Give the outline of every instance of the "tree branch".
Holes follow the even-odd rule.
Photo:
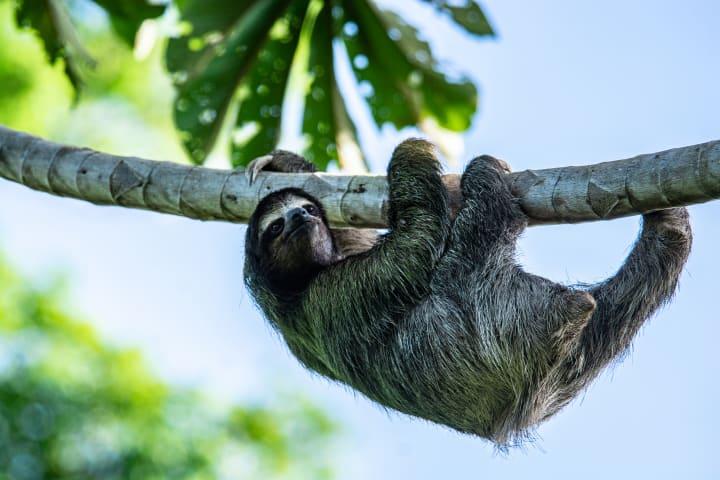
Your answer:
[[[179,215],[195,219],[246,222],[260,198],[272,191],[291,186],[303,188],[321,200],[326,208],[329,219],[335,226],[384,227],[387,202],[386,178],[381,175],[286,174],[264,173],[249,187],[243,171],[221,170],[110,155],[84,148],[64,146],[0,126],[0,176],[34,189],[103,205],[116,205]],[[611,219],[669,207],[705,202],[720,197],[720,140],[651,154],[641,155],[629,159],[584,166],[521,171],[508,175],[508,180],[533,224],[570,223]],[[446,175],[444,179],[456,208],[460,204],[459,175]]]

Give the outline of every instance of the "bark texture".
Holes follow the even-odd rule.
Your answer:
[[[358,175],[261,173],[254,185],[249,185],[243,171],[221,170],[105,154],[89,149],[61,145],[0,126],[0,176],[34,189],[103,205],[115,205],[173,214],[201,220],[215,220],[245,223],[261,198],[271,191],[290,186],[302,188],[322,200],[332,225],[381,228],[386,226],[387,184],[385,175]],[[606,220],[671,207],[705,202],[720,197],[720,140],[598,164],[523,171],[510,174],[506,177],[532,225]],[[451,174],[443,176],[454,208],[460,204],[459,176]]]

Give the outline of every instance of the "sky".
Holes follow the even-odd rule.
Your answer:
[[[717,348],[720,326],[714,299],[720,262],[716,246],[720,237],[720,201],[690,207],[696,241],[675,301],[646,324],[625,360],[604,373],[581,397],[539,428],[536,442],[500,455],[485,441],[378,408],[367,400],[302,369],[254,309],[242,282],[244,228],[233,224],[207,223],[120,208],[100,207],[38,193],[0,181],[0,248],[19,269],[38,279],[51,272],[67,273],[71,286],[70,303],[112,343],[141,348],[154,371],[176,384],[197,386],[222,401],[253,400],[283,401],[283,394],[303,394],[325,407],[344,427],[337,446],[340,479],[532,478],[537,479],[720,478],[717,438],[720,360]],[[408,2],[386,0],[379,3],[396,7],[429,38],[438,57],[475,80],[481,89],[480,111],[465,139],[465,160],[484,152],[506,159],[515,170],[596,163],[720,138],[720,1],[560,1],[488,1],[481,2],[499,34],[495,40],[473,41],[424,8],[407,8]],[[611,275],[624,259],[638,231],[638,217],[613,221],[528,229],[520,242],[520,262],[530,271],[564,283],[596,281]],[[359,128],[374,168],[383,169],[394,145],[414,131],[373,130],[367,122]],[[362,114],[363,107],[350,97],[351,111]]]

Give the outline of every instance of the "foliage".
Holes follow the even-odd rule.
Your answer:
[[[61,306],[58,289],[35,289],[23,284],[0,259],[0,479],[83,478],[105,479],[204,478],[327,478],[332,475],[326,464],[327,447],[334,428],[326,417],[309,403],[295,399],[282,408],[271,408],[259,405],[250,407],[213,408],[195,392],[172,389],[150,374],[137,352],[105,346],[89,327],[73,319]]]
[[[72,86],[63,72],[63,61],[51,65],[44,61],[46,54],[38,36],[30,29],[16,28],[13,2],[0,1],[0,45],[7,45],[11,48],[0,48],[0,124],[65,143],[84,145],[97,149],[127,155],[183,160],[184,154],[177,138],[171,115],[173,96],[172,85],[163,65],[162,52],[158,49],[139,61],[119,37],[113,33],[111,25],[103,20],[100,8],[94,8],[82,17],[94,23],[79,25],[79,31],[85,43],[92,46],[92,55],[100,60],[93,69],[83,71],[82,97],[72,106]]]
[[[166,63],[178,93],[173,106],[175,123],[186,150],[194,162],[203,163],[230,126],[231,163],[238,167],[276,147],[282,130],[283,107],[293,102],[303,105],[301,128],[306,141],[306,156],[322,168],[337,160],[341,167],[362,163],[356,129],[339,89],[337,79],[338,64],[349,59],[360,94],[368,104],[375,125],[390,124],[397,128],[417,125],[430,131],[447,130],[458,132],[466,130],[477,108],[477,89],[467,78],[453,78],[443,73],[418,31],[396,14],[381,9],[371,0],[175,0],[169,10],[179,12],[180,20],[166,50]],[[64,58],[67,75],[77,87],[81,63],[91,63],[59,0],[21,0],[18,5],[18,20],[39,32],[51,59]],[[130,44],[142,21],[159,16],[163,8],[145,0],[92,0],[106,11],[115,30]],[[470,35],[478,37],[493,35],[492,28],[476,1],[420,0],[431,5]]]
[[[228,0],[184,0],[179,7],[187,27],[181,36],[171,40],[167,53],[168,67],[174,73],[179,95],[175,104],[176,119],[186,146],[195,161],[201,162],[214,145],[234,98],[240,102],[233,120],[235,130],[232,145],[232,157],[234,165],[242,165],[271,149],[278,140],[283,103],[288,100],[287,87],[292,71],[296,68],[302,84],[298,86],[304,105],[302,129],[308,141],[306,155],[323,169],[329,161],[341,159],[343,143],[357,144],[355,128],[339,91],[335,73],[338,54],[346,54],[333,46],[336,39],[342,41],[377,126],[388,122],[399,128],[416,125],[429,118],[443,128],[459,132],[466,129],[476,108],[477,90],[467,79],[452,80],[440,72],[427,43],[419,40],[417,31],[395,14],[381,10],[370,0],[279,0],[235,2]],[[438,8],[452,13],[453,19],[475,35],[488,35],[493,33],[476,3],[453,7],[439,1]],[[469,17],[480,12],[482,22],[470,22]]]
[[[55,63],[57,59],[62,58],[64,62],[66,74],[77,90],[81,80],[81,63],[92,64],[92,59],[78,39],[76,31],[69,17],[63,2],[59,0],[18,0],[17,7],[17,20],[20,25],[33,28],[43,41],[48,56],[51,63]],[[151,4],[146,0],[94,0],[96,4],[106,10],[110,16],[111,22],[116,31],[123,40],[132,46],[137,31],[144,20],[162,15],[165,7]]]

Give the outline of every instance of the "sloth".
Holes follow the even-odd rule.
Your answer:
[[[381,235],[369,230],[330,228],[320,201],[301,189],[289,188],[273,192],[260,201],[248,224],[245,248],[244,279],[253,299],[299,361],[310,370],[348,386],[385,407],[488,439],[503,449],[532,437],[536,426],[560,410],[590,383],[607,365],[624,353],[642,324],[673,295],[693,239],[685,208],[672,208],[644,214],[640,237],[617,274],[595,285],[565,286],[524,271],[515,261],[515,243],[528,222],[506,179],[507,164],[488,155],[472,159],[461,177],[462,206],[453,218],[432,144],[412,138],[396,147],[387,170],[389,188],[388,231]],[[313,172],[313,165],[291,152],[275,151],[248,166],[250,180],[260,171]]]

